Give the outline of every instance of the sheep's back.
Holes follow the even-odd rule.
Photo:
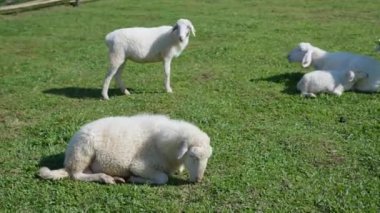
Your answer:
[[[340,79],[339,72],[332,71],[328,71],[318,70],[308,73],[306,73],[300,81],[297,86],[299,90],[303,91],[314,92],[324,92],[333,90]]]
[[[321,65],[316,66],[317,69],[322,70],[348,70],[349,68],[353,58],[353,54],[345,52],[337,52],[333,53],[328,53],[323,59],[323,63],[319,64]]]
[[[167,43],[169,42],[165,35],[173,28],[170,26],[161,26],[163,27],[147,28],[138,27],[119,29],[114,31],[110,33],[106,36],[106,42],[108,47],[112,50],[117,51],[123,49],[126,58],[138,62],[156,62],[162,60],[162,52],[165,47],[169,46]]]
[[[145,116],[126,117],[114,117],[104,118],[90,123],[82,127],[75,135],[69,145],[67,150],[68,156],[67,162],[75,161],[78,158],[75,150],[87,150],[85,155],[89,156],[95,160],[90,167],[95,172],[104,172],[111,175],[124,176],[128,175],[130,165],[137,156],[138,158],[140,154],[151,147],[151,138],[154,133],[158,121],[167,119],[163,116]],[[84,155],[82,151],[79,155]]]
[[[368,56],[360,55],[349,53],[344,53],[344,57],[338,58],[335,64],[333,63],[326,65],[330,67],[335,67],[331,65],[339,65],[338,68],[343,71],[353,70],[354,71],[360,71],[365,73],[369,76],[366,78],[360,79],[354,86],[357,90],[371,92],[379,91],[380,85],[380,62]]]

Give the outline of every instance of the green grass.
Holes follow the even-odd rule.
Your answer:
[[[288,64],[285,56],[298,42],[307,41],[324,49],[356,52],[380,58],[373,50],[373,41],[379,37],[380,4],[375,1],[346,0],[342,1],[265,0],[249,1],[218,0],[212,1],[170,1],[107,0],[84,4],[78,8],[63,6],[0,17],[0,211],[18,212],[45,211],[69,212],[76,211],[165,211],[170,212],[229,211],[298,212],[380,212],[380,95],[345,92],[341,98],[323,94],[316,99],[302,99],[295,89],[296,83],[305,71],[297,64]],[[40,166],[62,167],[64,149],[71,136],[85,123],[105,116],[130,115],[142,112],[159,113],[193,122],[210,135],[214,151],[202,184],[186,184],[187,174],[172,177],[166,186],[130,185],[107,185],[66,180],[58,181],[42,181],[35,176]],[[198,33],[181,56],[172,62],[172,80],[173,94],[165,94],[163,87],[162,65],[128,63],[123,78],[134,93],[127,98],[116,89],[111,90],[110,101],[101,101],[101,85],[108,66],[107,51],[103,37],[113,29],[131,26],[153,26],[173,23],[180,17],[191,19]]]

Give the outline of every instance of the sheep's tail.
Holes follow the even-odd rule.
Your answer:
[[[114,32],[112,32],[108,33],[105,37],[105,42],[108,48],[111,48],[113,46],[114,40]]]
[[[68,177],[69,175],[67,171],[63,168],[55,170],[50,170],[50,169],[46,167],[41,167],[38,173],[38,176],[42,178],[43,179],[57,180]]]
[[[302,78],[297,84],[297,86],[296,86],[299,91],[303,91],[305,88],[306,87],[305,80]]]

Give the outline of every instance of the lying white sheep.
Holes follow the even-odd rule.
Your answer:
[[[50,179],[55,180],[67,177],[69,176],[74,179],[84,181],[94,181],[112,184],[116,182],[124,182],[127,177],[129,182],[137,183],[160,184],[165,184],[168,180],[168,175],[184,167],[188,170],[191,182],[199,182],[203,177],[207,165],[208,159],[212,153],[209,136],[192,124],[182,121],[176,120],[172,120],[167,117],[158,115],[137,115],[130,117],[110,117],[101,119],[90,123],[84,126],[74,135],[69,144],[65,153],[64,168],[56,170],[51,170],[46,167],[42,167],[39,171],[39,176],[44,179]]]
[[[346,71],[348,72],[340,71],[335,71],[337,70],[332,71],[316,70],[317,71],[310,72],[304,75],[297,85],[297,90],[301,91],[301,95],[305,97],[311,97],[315,98],[317,93],[324,92],[334,94],[338,96],[342,95],[343,92],[351,89],[354,84],[359,80],[367,77],[367,74],[362,72]]]
[[[319,70],[340,70],[345,72],[351,70],[362,72],[367,74],[368,78],[363,78],[354,84],[354,89],[365,92],[374,92],[379,91],[380,85],[380,63],[371,57],[359,55],[351,53],[343,52],[335,52],[333,53],[327,52],[319,48],[313,46],[309,43],[299,43],[298,47],[291,50],[288,56],[288,60],[291,62],[301,62],[303,67],[307,67],[312,66]]]
[[[174,26],[163,26],[151,28],[145,28],[139,27],[119,29],[112,32],[106,36],[106,43],[109,49],[110,67],[104,81],[102,92],[103,99],[109,100],[108,91],[110,82],[114,75],[118,85],[123,93],[127,95],[130,95],[121,78],[123,67],[127,60],[128,59],[139,63],[156,62],[163,61],[165,77],[164,81],[164,85],[168,93],[172,93],[172,89],[170,85],[170,68],[173,57],[178,57],[188,44],[190,31],[195,37],[195,30],[191,22],[186,19],[179,19]]]

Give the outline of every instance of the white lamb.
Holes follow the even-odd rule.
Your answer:
[[[351,70],[362,72],[367,74],[368,77],[360,79],[354,84],[353,88],[360,91],[367,92],[375,92],[379,91],[380,85],[380,63],[371,57],[359,55],[351,53],[343,52],[335,52],[331,53],[321,49],[313,46],[309,43],[299,43],[298,47],[291,50],[288,56],[288,60],[291,62],[301,62],[303,67],[307,67],[312,66],[318,70],[340,70],[345,72]]]
[[[163,61],[164,71],[165,74],[164,85],[168,93],[172,93],[172,89],[170,85],[170,72],[171,62],[174,57],[178,57],[188,44],[190,31],[195,37],[195,30],[191,22],[186,19],[179,19],[174,26],[163,26],[151,28],[134,27],[130,28],[118,29],[110,33],[106,37],[106,43],[109,49],[110,67],[104,81],[102,92],[103,99],[109,100],[108,91],[110,82],[114,76],[119,87],[124,94],[129,95],[130,93],[127,89],[122,80],[121,77],[124,65],[128,59],[139,63],[156,62]]]
[[[188,170],[191,182],[198,182],[202,180],[207,165],[208,159],[212,153],[212,149],[208,135],[192,124],[184,121],[176,120],[172,120],[167,117],[158,115],[137,115],[130,117],[110,117],[97,120],[84,126],[74,135],[69,144],[65,153],[64,168],[56,170],[51,170],[46,167],[42,167],[39,171],[39,176],[44,179],[58,180],[69,176],[74,179],[84,181],[94,181],[112,184],[116,182],[125,182],[125,180],[134,183],[163,184],[167,183],[168,179],[168,175],[184,167]]]
[[[315,98],[317,93],[324,92],[334,94],[338,96],[342,95],[343,92],[351,89],[354,84],[359,80],[367,77],[367,74],[361,72],[347,71],[348,72],[340,71],[330,71],[319,70],[311,72],[304,75],[297,85],[297,90],[301,91],[301,95],[305,97],[311,97]]]

